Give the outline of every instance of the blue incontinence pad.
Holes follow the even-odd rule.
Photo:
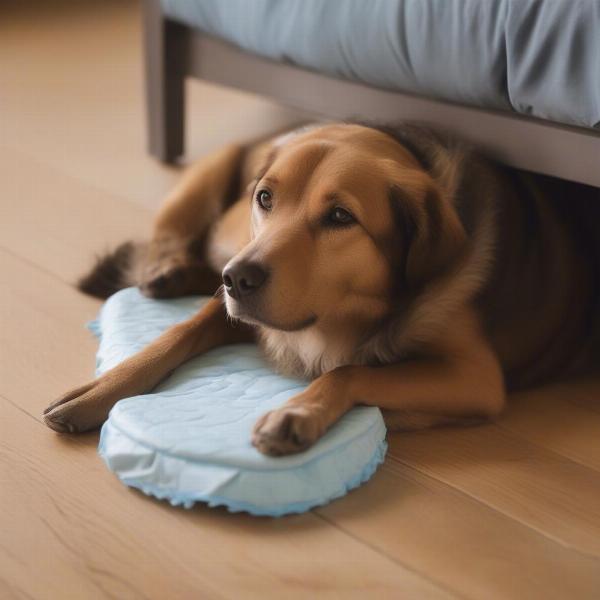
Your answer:
[[[288,398],[304,389],[307,382],[276,375],[263,360],[257,347],[250,345],[236,345],[219,348],[185,363],[150,393],[122,400],[115,405],[101,431],[99,452],[109,468],[126,484],[161,499],[189,508],[197,501],[213,506],[223,505],[231,511],[246,511],[255,515],[277,516],[305,511],[339,497],[368,480],[382,461],[386,452],[385,427],[380,411],[371,407],[357,407],[348,413],[313,447],[299,454],[275,458],[262,455],[250,444],[253,424],[264,413],[283,404]],[[142,348],[167,328],[193,314],[206,300],[199,298],[158,301],[145,298],[133,287],[113,295],[103,307],[98,318],[90,326],[100,339],[96,371],[101,374]]]

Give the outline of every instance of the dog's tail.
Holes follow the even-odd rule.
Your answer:
[[[77,288],[86,294],[99,298],[105,299],[116,292],[124,288],[135,284],[133,273],[134,269],[135,256],[137,252],[137,246],[132,242],[124,242],[114,250],[97,257],[96,262],[90,272],[80,278],[77,283]]]

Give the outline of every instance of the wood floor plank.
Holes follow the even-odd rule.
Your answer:
[[[127,202],[121,198],[88,185],[41,163],[34,161],[25,154],[12,150],[0,148],[0,195],[11,200],[0,203],[0,246],[56,275],[66,282],[73,282],[91,266],[94,256],[126,240],[145,238],[149,236],[152,214],[149,210]]]
[[[53,276],[37,269],[0,249],[0,275],[2,287],[2,297],[0,301],[0,393],[17,404],[30,414],[38,416],[51,401],[72,387],[84,383],[93,377],[94,355],[98,344],[90,332],[85,329],[84,324],[96,316],[100,302],[82,295]]]
[[[533,444],[495,425],[491,424],[472,428],[449,428],[404,434],[390,434],[390,457],[447,484],[563,544],[596,557],[600,556],[600,473]]]
[[[434,573],[437,580],[466,597],[491,599],[496,598],[594,598],[600,588],[600,560],[581,553],[551,539],[448,486],[403,464],[388,460],[373,479],[361,490],[318,510],[319,514],[342,529],[421,572]]]
[[[1,576],[14,587],[36,597],[192,598],[197,597],[258,598],[304,598],[313,593],[323,597],[393,597],[448,598],[450,594],[311,514],[283,519],[262,519],[201,506],[189,511],[150,499],[123,486],[104,467],[95,452],[74,440],[54,434],[2,398],[0,462],[3,475],[0,515],[2,521]],[[37,573],[35,578],[26,577],[26,571]]]
[[[565,398],[572,404],[579,406],[596,413],[600,413],[600,394],[598,394],[594,384],[597,380],[597,377],[583,380],[579,393],[574,394],[566,393]],[[586,390],[587,385],[590,385],[590,389]]]
[[[513,395],[510,400],[510,408],[497,421],[501,427],[521,437],[588,467],[600,471],[600,414],[584,404],[591,398],[600,399],[600,377],[596,376],[567,382],[554,384]]]

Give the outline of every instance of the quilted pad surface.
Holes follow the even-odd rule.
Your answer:
[[[308,510],[340,496],[369,479],[383,459],[386,451],[385,428],[380,410],[369,407],[357,407],[342,418],[315,446],[300,454],[275,458],[263,456],[250,443],[252,427],[261,414],[279,406],[306,386],[307,382],[277,375],[269,368],[254,345],[236,345],[218,349],[185,363],[151,393],[122,400],[115,405],[102,429],[98,451],[108,466],[126,484],[174,504],[190,507],[199,500],[213,506],[223,505],[232,511],[246,511],[253,514],[275,516]],[[133,287],[113,295],[103,307],[98,319],[89,325],[101,340],[96,362],[98,375],[111,368],[143,347],[172,324],[184,320],[199,308],[205,300],[198,298],[158,301],[145,298]]]

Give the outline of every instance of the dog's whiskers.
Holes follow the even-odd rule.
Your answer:
[[[222,297],[220,298],[224,299],[225,289],[223,284],[221,284],[214,293],[213,296],[213,297],[217,298]]]

